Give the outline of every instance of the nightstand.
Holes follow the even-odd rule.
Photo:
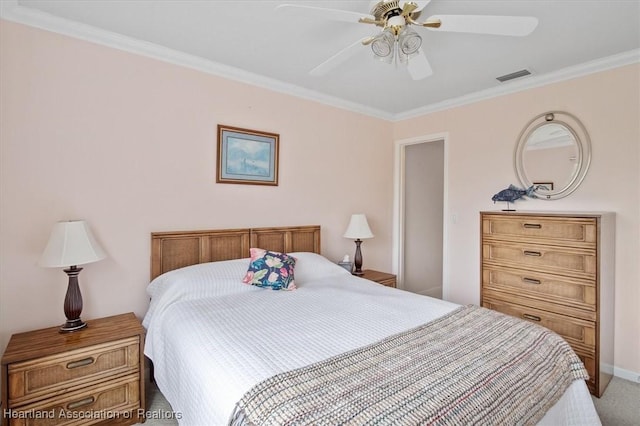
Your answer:
[[[71,424],[76,425],[109,424],[129,425],[144,421],[145,402],[143,345],[144,341],[144,329],[133,313],[128,313],[89,321],[87,328],[71,333],[59,333],[59,326],[12,335],[1,361],[2,411],[4,419],[3,424],[13,426],[48,424],[62,425]]]
[[[392,287],[396,287],[396,277],[395,275],[373,270],[368,269],[363,271],[363,275],[360,275],[360,277],[373,281],[386,286]]]

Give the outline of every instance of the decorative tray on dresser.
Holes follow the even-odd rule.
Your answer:
[[[593,395],[600,397],[611,379],[614,361],[614,270],[615,214],[607,212],[590,213],[568,212],[481,212],[481,305],[485,307],[540,324],[558,333],[567,341],[582,360],[589,373],[588,388]]]
[[[129,313],[87,321],[87,328],[71,333],[59,333],[59,327],[55,327],[15,334],[11,338],[2,358],[1,372],[2,380],[2,409],[5,426],[71,425],[75,426],[101,424],[116,425],[128,425],[145,421],[144,360],[143,351],[144,329],[133,313]]]

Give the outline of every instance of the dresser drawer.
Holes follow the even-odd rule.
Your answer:
[[[90,425],[108,420],[111,424],[119,421],[135,419],[139,414],[138,409],[140,405],[139,382],[140,378],[139,374],[135,373],[116,380],[106,382],[85,388],[81,390],[20,407],[19,409],[15,409],[10,420],[10,426],[71,426]]]
[[[501,290],[496,290],[492,288],[486,288],[483,293],[483,299],[494,300],[508,301],[509,304],[513,304],[556,314],[586,321],[593,322],[597,321],[597,316],[596,311],[580,309],[570,306],[555,303],[549,300],[545,300],[541,298],[531,297],[523,294],[506,292]]]
[[[511,268],[528,269],[534,269],[538,271],[572,277],[577,277],[590,280],[596,280],[596,271],[597,259],[595,250],[570,248],[532,244],[518,243],[494,242],[485,241],[482,246],[483,261],[490,265],[503,266]]]
[[[591,312],[596,312],[596,283],[592,280],[584,280],[533,271],[511,268],[504,268],[497,266],[485,265],[483,269],[482,284],[484,289],[508,292],[548,302],[555,303],[569,307],[587,310]]]
[[[45,395],[49,396],[66,393],[78,387],[138,371],[140,360],[140,344],[138,336],[70,351],[62,354],[38,358],[27,361],[13,363],[8,365],[9,387],[9,407],[14,407],[40,399]]]
[[[595,322],[589,321],[549,312],[542,310],[512,303],[510,302],[492,298],[485,298],[483,301],[483,306],[490,309],[506,314],[533,322],[552,330],[561,336],[576,349],[579,348],[584,351],[591,352],[595,350],[596,337]]]
[[[574,350],[583,363],[589,375],[589,379],[586,381],[589,388],[590,392],[594,393],[596,385],[596,376],[597,372],[594,352],[586,352],[579,350]]]
[[[483,215],[482,230],[484,238],[497,238],[501,240],[528,240],[543,244],[560,245],[571,245],[583,247],[595,247],[597,242],[597,224],[595,218],[576,218],[532,216],[504,215]]]

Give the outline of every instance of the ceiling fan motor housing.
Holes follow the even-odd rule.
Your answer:
[[[393,16],[401,15],[402,9],[399,4],[399,0],[384,0],[375,4],[372,9],[371,13],[378,21],[387,19]]]

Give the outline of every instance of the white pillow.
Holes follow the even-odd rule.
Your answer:
[[[212,297],[223,297],[237,293],[255,290],[257,287],[246,286],[241,281],[246,271],[250,258],[241,259],[213,262],[193,265],[169,271],[155,278],[147,287],[147,293],[151,298],[150,306],[143,321],[143,325],[148,326],[152,318],[172,305],[181,301]]]
[[[296,283],[299,284],[313,280],[330,276],[350,274],[347,270],[319,254],[311,252],[293,252],[288,254],[296,259],[296,263],[294,273]]]
[[[167,272],[154,279],[147,287],[147,292],[151,299],[150,307],[142,322],[146,328],[153,318],[173,304],[182,301],[210,297],[225,297],[236,293],[250,291],[262,291],[259,287],[243,285],[242,279],[246,273],[251,258],[197,264]],[[310,252],[293,252],[288,254],[296,259],[294,274],[296,285],[330,276],[351,275],[344,268],[318,254]]]

